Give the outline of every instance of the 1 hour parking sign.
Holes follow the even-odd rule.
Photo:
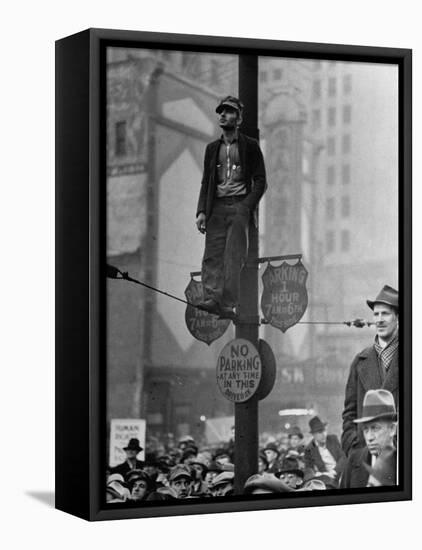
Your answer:
[[[263,315],[266,321],[273,326],[280,329],[283,333],[293,326],[301,319],[305,312],[308,304],[308,296],[306,286],[308,273],[300,260],[296,264],[292,265],[284,262],[279,266],[268,265],[262,277],[264,288],[261,299],[261,307]]]

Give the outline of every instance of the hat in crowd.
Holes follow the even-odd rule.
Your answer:
[[[107,477],[107,485],[117,482],[121,484],[125,487],[127,486],[127,485],[124,478],[122,474],[117,473],[113,473]]]
[[[322,422],[322,421],[318,416],[314,416],[309,422],[310,432],[313,433],[324,431],[327,425],[327,423]]]
[[[156,460],[156,464],[157,466],[162,472],[167,473],[171,468],[175,466],[175,461],[168,455],[163,455]]]
[[[170,482],[182,477],[188,478],[188,479],[192,480],[192,476],[190,468],[187,466],[182,464],[178,464],[180,465],[177,465],[173,468],[172,469],[170,473],[169,480]]]
[[[388,390],[382,389],[375,390],[368,390],[364,397],[361,417],[353,421],[356,423],[362,423],[372,421],[378,419],[390,419],[396,422],[397,418],[396,409],[393,395]]]
[[[218,113],[218,114],[222,111],[225,106],[230,107],[235,110],[240,114],[242,113],[244,106],[242,102],[237,98],[229,95],[224,98],[219,104],[216,109],[216,113]]]
[[[133,470],[126,475],[126,479],[130,487],[132,486],[135,481],[142,480],[146,482],[148,489],[152,489],[151,488],[153,484],[153,481],[149,475],[145,472],[141,470]]]
[[[191,464],[197,464],[201,466],[205,472],[208,471],[208,464],[207,462],[202,455],[198,454]]]
[[[391,447],[386,447],[380,454],[372,467],[364,463],[364,466],[370,475],[371,475],[383,486],[391,486],[396,485],[396,477],[397,457],[395,449]]]
[[[376,303],[386,304],[398,310],[399,306],[398,297],[398,291],[391,287],[387,285],[385,285],[374,300],[367,300],[368,306],[373,310]]]
[[[135,438],[131,438],[127,446],[122,449],[125,450],[134,450],[138,452],[142,451],[143,450],[143,446],[142,448],[139,443],[139,439]]]
[[[264,449],[264,452],[268,450],[272,450],[273,451],[278,454],[279,456],[280,452],[277,446],[274,442],[270,442],[269,444],[268,442]]]
[[[216,460],[220,458],[225,457],[230,459],[230,456],[227,450],[223,448],[218,448],[214,453],[214,460]]]
[[[304,472],[300,469],[298,460],[293,457],[285,457],[281,463],[280,469],[275,476],[279,477],[282,473],[292,473],[303,479],[304,477]]]
[[[234,480],[234,472],[230,471],[223,471],[215,477],[212,483],[212,487],[215,488],[220,485],[235,481]]]
[[[193,447],[189,446],[184,450],[181,458],[181,462],[183,462],[186,458],[193,457],[191,456],[195,457],[197,456],[198,450],[196,447]]]
[[[248,478],[246,482],[244,487],[244,491],[246,494],[251,493],[256,489],[262,489],[270,493],[276,493],[291,492],[294,490],[287,486],[284,482],[279,479],[273,474],[264,473],[262,474],[255,474]]]
[[[312,478],[305,482],[305,483],[302,487],[297,490],[300,491],[306,491],[323,490],[327,490],[327,487],[323,480],[316,478]]]
[[[291,427],[288,434],[289,438],[292,436],[297,436],[301,439],[303,439],[303,434],[298,426],[295,426]]]
[[[214,461],[213,461],[208,464],[208,472],[221,472],[222,470],[222,465],[221,465]]]

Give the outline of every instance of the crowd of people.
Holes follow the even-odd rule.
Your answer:
[[[399,378],[398,369],[398,292],[386,284],[374,300],[367,300],[367,305],[372,309],[376,333],[375,341],[356,356],[351,365],[345,393],[341,442],[336,435],[328,433],[327,424],[318,415],[311,418],[306,440],[298,426],[293,426],[288,433],[263,442],[258,451],[257,472],[247,479],[243,487],[243,494],[283,494],[295,491],[328,490],[396,485],[398,480],[397,471],[397,427]],[[143,450],[138,439],[132,438],[124,449],[127,460],[108,470],[106,494],[108,503],[114,503],[199,498],[228,497],[234,493],[235,473],[235,436],[233,427],[232,438],[222,447],[215,449],[196,441],[189,436],[164,444],[160,442],[146,449],[145,460],[141,461],[136,457]]]
[[[356,422],[363,424],[363,432],[367,445],[359,451],[359,457],[354,452],[347,458],[336,435],[327,433],[327,424],[316,415],[309,422],[311,439],[306,445],[304,435],[297,426],[293,426],[288,433],[272,438],[260,449],[258,457],[258,471],[247,480],[243,489],[243,494],[283,494],[295,491],[323,491],[340,488],[385,485],[394,485],[396,481],[396,459],[394,446],[396,414],[392,395],[384,390],[368,391],[363,410],[364,416]],[[124,449],[126,460],[108,471],[106,489],[107,503],[138,503],[142,501],[167,501],[177,499],[227,497],[234,494],[234,436],[224,445],[216,449],[205,446],[199,448],[192,436],[185,436],[174,445],[155,444],[155,450],[150,446],[142,462],[136,457],[143,450],[137,438],[132,438]],[[366,465],[363,455],[376,456],[378,461],[373,461],[372,467]]]

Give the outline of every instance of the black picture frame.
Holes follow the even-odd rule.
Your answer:
[[[412,126],[412,50],[375,47],[325,44],[98,29],[89,29],[56,42],[56,508],[88,520],[103,520],[298,507],[406,500],[412,499],[411,309],[411,198]],[[137,47],[252,54],[343,61],[353,61],[397,64],[399,72],[399,273],[401,299],[400,310],[400,375],[400,485],[390,488],[340,490],[308,494],[295,493],[287,498],[259,497],[238,497],[233,500],[198,501],[172,505],[165,503],[123,508],[105,506],[101,494],[105,473],[104,452],[106,436],[105,409],[105,193],[104,189],[105,173],[105,48],[109,46]]]

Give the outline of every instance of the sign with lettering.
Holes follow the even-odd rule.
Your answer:
[[[203,290],[201,282],[192,278],[185,290],[185,295],[188,302],[194,305],[188,305],[185,312],[185,320],[187,328],[194,338],[204,342],[209,345],[224,334],[228,327],[231,321],[228,319],[220,320],[216,315],[210,314],[195,307],[203,298]]]
[[[124,449],[132,438],[136,438],[140,441],[140,446],[145,449],[145,444],[146,422],[144,419],[112,419],[110,425],[110,436],[109,465],[113,467],[125,461],[126,459],[126,454]],[[140,460],[144,460],[144,450],[138,454],[137,458]]]
[[[218,359],[216,373],[218,386],[223,395],[229,400],[235,403],[245,402],[253,396],[257,390],[259,386],[262,374],[262,365],[260,356],[255,346],[246,339],[239,338],[233,340],[226,345],[221,352]]]
[[[279,266],[268,265],[262,277],[264,288],[261,299],[261,307],[263,315],[266,321],[273,326],[280,329],[283,333],[296,324],[302,317],[306,310],[308,302],[308,296],[306,286],[308,273],[300,260],[296,264],[292,265],[284,262]]]

